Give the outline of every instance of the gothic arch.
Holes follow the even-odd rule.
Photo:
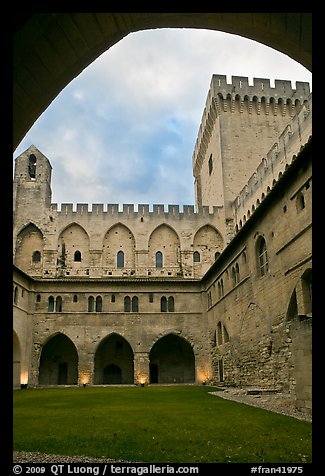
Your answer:
[[[114,269],[118,268],[134,269],[135,265],[135,252],[136,244],[134,235],[130,229],[125,225],[119,222],[115,224],[106,231],[103,240],[103,249],[102,260],[103,268]],[[120,266],[122,262],[121,258],[118,258],[118,253],[123,252],[123,266]]]
[[[311,70],[312,60],[311,34],[312,30],[312,13],[306,13],[151,13],[26,13],[14,15],[14,45],[13,117],[14,129],[13,148],[15,149],[36,120],[66,85],[99,56],[131,32],[157,28],[199,28],[226,32],[252,39],[284,53]],[[33,64],[33,75],[29,73],[31,64]],[[40,44],[46,44],[47,48],[40,48]],[[286,26],[290,23],[290,29]]]
[[[25,271],[30,270],[32,274],[38,271],[42,266],[44,243],[44,237],[42,232],[34,223],[30,222],[25,226],[21,229],[17,236],[16,242],[15,263],[19,268]],[[39,260],[34,260],[35,252],[39,252]]]
[[[78,353],[75,345],[71,339],[61,332],[58,332],[48,338],[42,347],[39,362],[39,385],[76,385],[78,382]]]
[[[70,270],[78,270],[89,267],[89,250],[90,244],[88,232],[78,223],[74,222],[63,228],[58,237],[58,249],[57,263],[59,267],[61,266]],[[76,252],[80,252],[80,259],[76,260]]]
[[[153,230],[149,238],[148,245],[148,266],[152,268],[156,268],[156,253],[161,251],[162,255],[162,262],[164,268],[179,268],[179,261],[180,239],[176,231],[170,226],[166,224],[161,224]]]
[[[221,253],[223,249],[223,239],[219,231],[214,227],[208,224],[206,224],[197,230],[194,236],[193,243],[193,253],[198,252],[200,255],[200,260],[199,264],[201,268],[203,273],[215,262],[216,257],[216,253]]]
[[[117,333],[111,333],[102,339],[98,345],[94,357],[94,384],[134,384],[134,352],[129,342],[124,337]]]
[[[170,332],[158,338],[152,347],[149,354],[150,383],[195,383],[195,357],[192,345],[183,337],[173,332]]]
[[[247,307],[246,311],[241,318],[239,335],[241,344],[248,346],[253,346],[261,340],[265,336],[270,334],[271,330],[271,324],[268,317],[258,304],[251,302]]]

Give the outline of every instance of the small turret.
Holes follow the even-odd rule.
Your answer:
[[[19,208],[22,208],[40,206],[50,207],[51,201],[51,176],[52,168],[49,161],[36,147],[32,145],[26,151],[16,158],[15,164],[14,183],[13,187],[14,197],[14,209],[17,214],[17,205],[19,202]]]

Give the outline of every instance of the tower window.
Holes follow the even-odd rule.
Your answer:
[[[300,192],[297,196],[296,201],[296,206],[298,211],[299,211],[305,208],[305,201],[303,193]]]
[[[265,239],[261,237],[260,238],[258,245],[258,262],[259,272],[260,276],[264,276],[268,271],[269,267],[268,266],[268,259]]]
[[[29,157],[29,161],[28,170],[30,178],[35,179],[36,177],[36,156],[33,154],[32,153]]]
[[[208,163],[208,167],[209,175],[211,175],[213,168],[213,164],[212,155],[211,153]]]
[[[17,304],[18,300],[18,288],[19,287],[15,286],[14,291],[14,303]]]

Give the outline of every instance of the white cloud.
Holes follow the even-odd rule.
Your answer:
[[[232,75],[247,76],[251,84],[254,77],[270,78],[272,86],[275,79],[286,79],[294,81],[311,81],[311,74],[288,57],[253,41],[225,33],[206,30],[163,29],[131,33],[101,56],[66,87],[35,124],[15,152],[15,158],[33,143],[49,158],[53,167],[52,194],[56,202],[136,203],[194,203],[193,179],[191,169],[192,155],[212,75],[217,74],[226,75],[229,83]]]

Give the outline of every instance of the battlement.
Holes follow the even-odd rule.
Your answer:
[[[218,216],[222,207],[215,206],[213,207],[206,206],[200,207],[196,211],[194,205],[173,205],[155,204],[151,205],[147,204],[103,204],[93,203],[95,204],[79,203],[75,204],[71,203],[62,203],[59,207],[57,203],[51,203],[51,211],[56,213],[60,216],[65,216],[73,218],[80,217],[88,217],[101,215],[104,219],[105,216],[110,217],[114,216],[118,219],[156,218],[158,217],[182,219],[183,218],[193,218],[205,216]]]
[[[202,164],[207,145],[210,141],[213,124],[218,116],[224,114],[243,113],[270,116],[286,116],[293,117],[301,108],[305,102],[307,102],[310,95],[310,85],[306,82],[296,82],[296,89],[292,87],[291,81],[285,80],[275,80],[275,86],[271,87],[269,79],[259,78],[253,78],[253,85],[250,85],[247,77],[241,76],[232,76],[232,82],[227,84],[227,79],[225,75],[213,75],[207,97],[197,138],[192,157],[192,163],[195,177],[198,172]]]
[[[251,176],[234,201],[232,206],[235,218],[235,223],[239,230],[252,213],[270,191],[289,165],[290,165],[300,150],[308,141],[312,133],[312,95],[311,93],[308,102],[285,128],[279,137],[278,142],[275,142],[264,158],[262,158],[257,168]]]
[[[251,100],[254,96],[260,98],[264,97],[266,98],[283,99],[292,98],[301,100],[302,102],[310,95],[310,87],[308,82],[296,82],[296,89],[292,87],[291,81],[285,80],[275,80],[275,86],[271,87],[269,79],[263,78],[253,78],[253,85],[249,84],[248,77],[240,76],[231,76],[232,82],[228,83],[225,75],[215,75],[212,76],[208,97],[216,97],[220,94],[224,99],[229,95],[238,95],[242,97],[247,95]]]

